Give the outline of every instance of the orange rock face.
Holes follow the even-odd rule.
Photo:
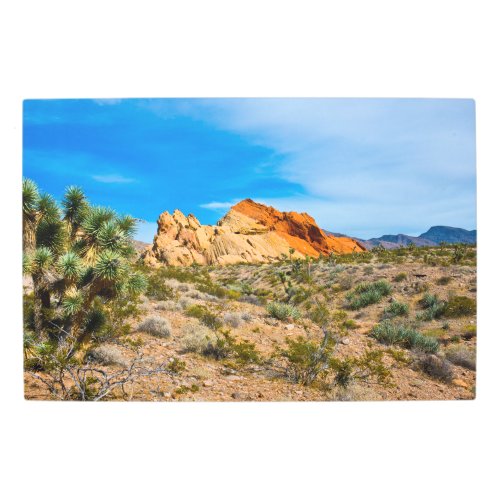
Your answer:
[[[320,255],[328,255],[332,252],[342,254],[363,251],[364,249],[360,244],[351,238],[330,236],[320,229],[314,219],[306,213],[288,212],[280,212],[272,207],[257,203],[250,199],[246,199],[233,206],[232,209],[246,215],[271,230],[275,231],[288,241],[291,247],[304,254],[316,257]]]
[[[328,255],[333,252],[338,254],[364,251],[363,247],[353,239],[335,237],[328,235],[318,227],[314,219],[305,213],[287,212],[280,212],[273,208],[246,199],[234,206],[230,210],[215,226],[201,225],[194,215],[185,216],[178,209],[171,215],[167,212],[162,213],[158,220],[158,229],[151,248],[147,249],[143,255],[145,263],[151,265],[158,265],[162,264],[184,266],[194,264],[231,264],[243,262],[272,262],[288,254],[290,248],[296,249],[296,258],[308,256]]]

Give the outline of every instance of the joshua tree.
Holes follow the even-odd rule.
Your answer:
[[[130,268],[129,257],[134,253],[130,241],[135,229],[135,219],[129,216],[119,216],[111,209],[90,205],[79,187],[70,187],[66,190],[61,209],[50,195],[40,194],[35,182],[26,178],[23,182],[23,274],[31,275],[33,282],[33,304],[26,317],[27,328],[37,342],[43,342],[60,347],[64,345],[71,346],[66,354],[70,358],[76,348],[102,329],[106,323],[109,309],[117,298],[136,297],[147,285],[146,277]]]
[[[453,247],[453,252],[452,261],[453,263],[457,263],[461,262],[464,258],[466,254],[466,248],[464,244],[455,244]]]

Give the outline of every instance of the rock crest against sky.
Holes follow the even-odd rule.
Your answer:
[[[144,259],[145,263],[153,266],[161,264],[188,266],[192,264],[223,264],[271,262],[290,255],[289,250],[294,248],[293,258],[316,257],[333,253],[347,253],[363,251],[363,247],[352,238],[329,236],[317,226],[313,218],[305,213],[299,214],[294,212],[284,213],[267,206],[246,199],[232,207],[226,215],[214,226],[201,225],[197,218],[191,214],[186,217],[181,211],[175,209],[172,215],[168,212],[163,212],[158,219],[158,229],[152,247],[145,252]]]

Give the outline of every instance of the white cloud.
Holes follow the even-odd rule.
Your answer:
[[[287,210],[307,211],[328,229],[368,237],[398,231],[422,232],[435,224],[475,227],[475,144],[474,103],[468,100],[326,99],[213,99],[195,102],[187,112],[220,128],[240,135],[251,142],[274,150],[283,160],[277,168],[279,176],[304,188],[305,196],[270,200]],[[204,208],[222,208],[230,205],[214,202]]]
[[[209,203],[201,204],[200,207],[202,208],[219,211],[231,208],[235,203],[238,203],[236,201],[228,202],[218,202],[214,201]]]
[[[110,174],[108,175],[93,175],[92,178],[98,182],[105,183],[130,183],[135,182],[135,179],[131,178],[125,177],[119,174]]]

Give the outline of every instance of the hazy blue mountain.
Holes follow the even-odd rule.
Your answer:
[[[426,232],[421,234],[419,238],[424,238],[439,244],[442,240],[448,243],[468,243],[475,244],[477,239],[477,230],[471,230],[471,231],[459,228],[444,226],[433,226]]]
[[[468,230],[446,226],[434,226],[417,237],[403,234],[391,235],[384,235],[377,238],[372,238],[365,240],[350,236],[354,239],[361,243],[368,250],[378,246],[382,246],[388,249],[396,248],[409,245],[411,243],[418,247],[427,246],[437,246],[440,242],[453,243],[460,243],[475,244],[477,237],[477,230]],[[326,231],[328,233],[337,236],[347,236],[343,234]]]

